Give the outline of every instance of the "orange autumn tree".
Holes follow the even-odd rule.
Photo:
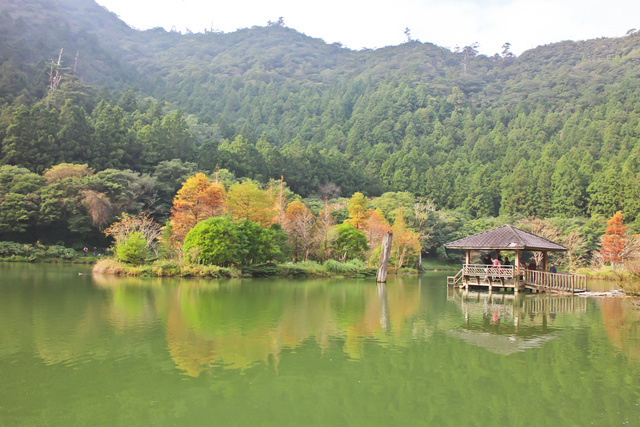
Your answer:
[[[412,231],[407,228],[403,213],[402,207],[399,207],[396,211],[396,219],[393,228],[393,232],[392,253],[395,259],[395,267],[398,269],[404,266],[406,260],[411,256],[418,256],[421,246],[419,239],[420,238],[419,234]]]
[[[282,225],[283,229],[287,234],[294,261],[302,260],[305,261],[308,259],[313,243],[313,229],[315,220],[314,216],[302,202],[297,200],[290,203],[287,207]]]
[[[388,231],[392,231],[392,228],[389,223],[384,217],[381,211],[378,209],[376,210],[370,210],[367,212],[368,218],[368,225],[365,231],[365,234],[367,238],[368,245],[371,249],[381,245],[382,240]]]
[[[192,228],[199,222],[208,218],[220,215],[225,212],[226,208],[225,202],[226,198],[225,188],[217,182],[211,182],[203,173],[199,173],[186,180],[174,199],[170,219],[172,238],[177,242],[182,242],[188,232]]]
[[[616,265],[624,261],[625,255],[625,250],[627,239],[625,234],[627,227],[623,225],[623,215],[621,211],[617,211],[607,223],[608,225],[602,238],[600,253],[605,261],[609,261],[614,269]]]

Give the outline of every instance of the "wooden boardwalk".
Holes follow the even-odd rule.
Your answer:
[[[448,276],[447,285],[463,287],[467,289],[474,287],[488,288],[489,291],[507,289],[517,292],[528,290],[535,292],[577,293],[588,291],[587,286],[586,276],[567,273],[553,273],[542,271],[520,269],[518,272],[514,266],[500,266],[496,267],[484,265],[465,264],[455,276]]]

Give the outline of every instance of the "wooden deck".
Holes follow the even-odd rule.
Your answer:
[[[534,292],[578,293],[587,291],[587,285],[586,276],[567,273],[552,273],[541,271],[520,269],[518,272],[514,266],[500,266],[496,267],[484,265],[465,264],[455,276],[448,276],[447,285],[463,287],[467,289],[471,287],[487,287],[489,291],[507,289],[517,292],[527,290]]]

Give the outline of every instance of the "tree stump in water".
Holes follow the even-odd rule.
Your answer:
[[[379,264],[376,282],[379,283],[385,283],[387,279],[388,267],[390,256],[393,236],[393,232],[387,232],[383,239]]]

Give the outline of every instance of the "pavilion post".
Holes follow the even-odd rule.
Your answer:
[[[543,255],[543,271],[547,271],[548,269],[548,252],[546,251],[542,251]]]
[[[466,251],[466,265],[468,265],[472,262],[470,262],[471,258],[471,251],[472,250],[468,249]]]
[[[520,264],[520,252],[519,248],[514,250],[515,254],[515,258],[514,281],[514,285],[516,290],[519,284],[519,277],[521,265]]]

